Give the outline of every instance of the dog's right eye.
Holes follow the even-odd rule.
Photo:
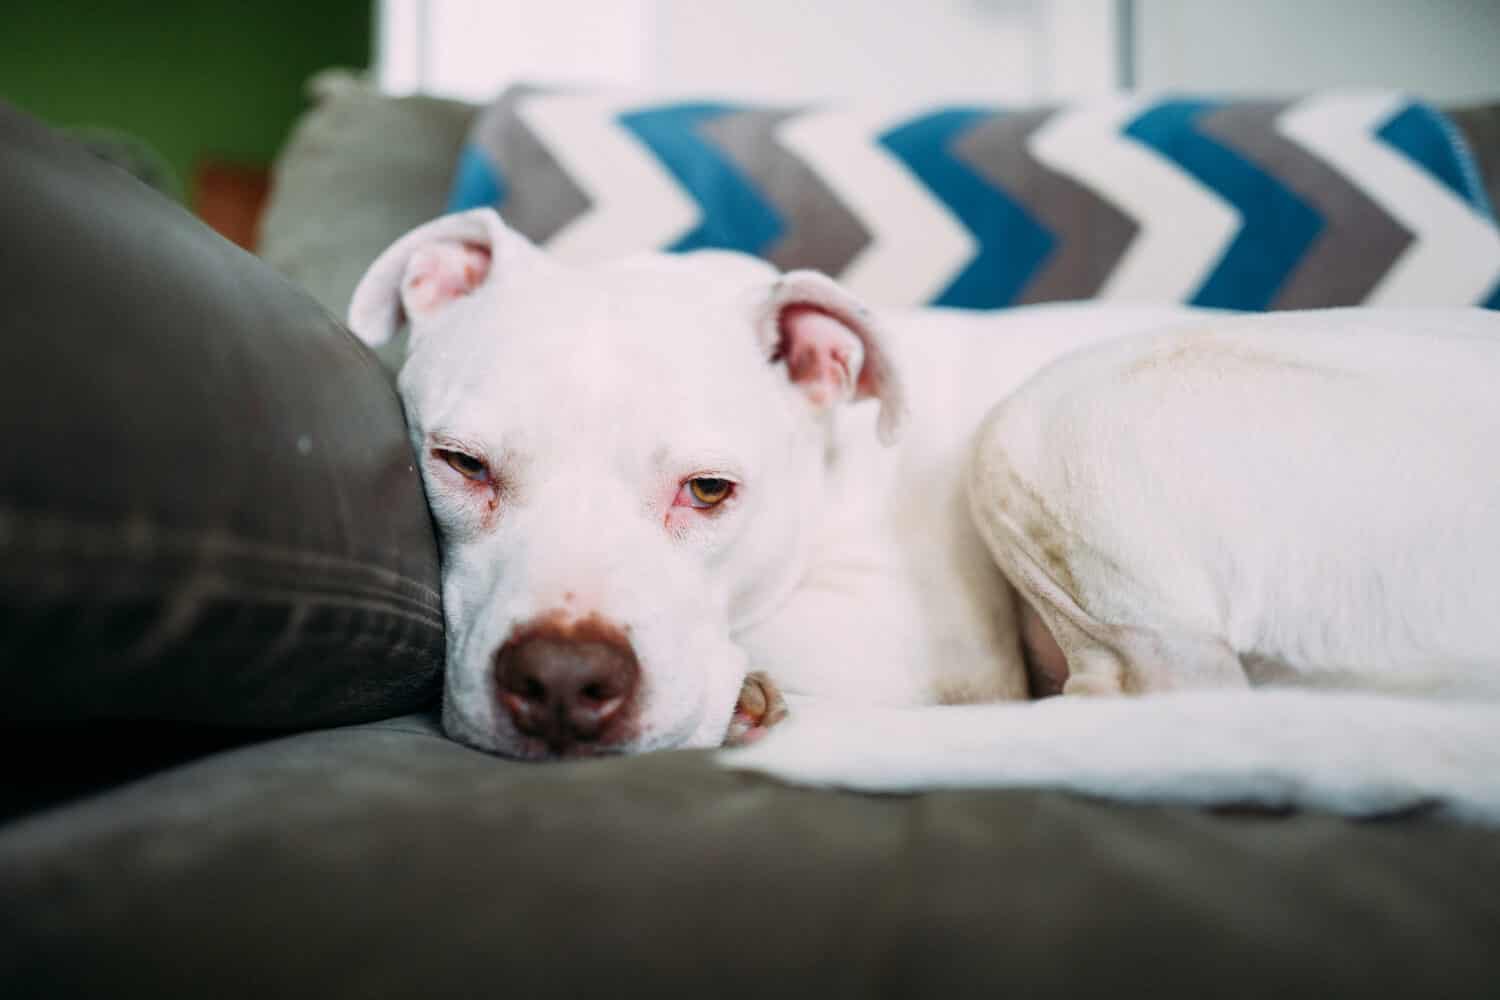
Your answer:
[[[476,482],[487,482],[491,476],[487,464],[482,460],[462,452],[445,449],[435,449],[434,454],[448,465],[467,479]]]

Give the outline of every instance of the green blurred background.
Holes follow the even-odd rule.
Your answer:
[[[259,0],[253,3],[171,0],[123,3],[94,0],[5,0],[0,18],[0,97],[57,126],[117,129],[143,140],[164,158],[174,177],[167,187],[180,198],[190,198],[194,169],[205,160],[263,167],[269,163],[305,104],[304,82],[317,71],[330,66],[364,68],[370,63],[373,19],[371,0]]]

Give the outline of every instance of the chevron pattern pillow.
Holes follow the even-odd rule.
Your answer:
[[[517,87],[480,114],[458,166],[449,208],[495,205],[513,226],[566,259],[591,260],[647,249],[731,248],[763,256],[783,268],[812,267],[837,277],[857,293],[886,305],[932,304],[976,308],[1083,298],[1186,303],[1245,310],[1368,304],[1500,306],[1500,231],[1464,136],[1442,112],[1397,93],[1328,93],[1279,102],[1131,98],[1031,110],[972,107],[878,108],[777,108],[702,101],[647,102],[619,94],[562,94]]]

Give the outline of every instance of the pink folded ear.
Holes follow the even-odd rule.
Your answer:
[[[442,308],[450,302],[475,290],[487,277],[491,264],[491,253],[488,246],[469,242],[442,242],[421,247],[411,257],[407,264],[401,286],[401,302],[407,316],[414,322]]]
[[[871,311],[830,278],[813,271],[792,271],[781,277],[762,308],[757,326],[763,347],[772,362],[784,364],[787,376],[818,409],[867,398],[879,399],[881,407],[877,428],[882,443],[893,444],[905,415],[904,391],[885,347],[884,335]]]
[[[404,235],[379,256],[364,275],[354,293],[348,310],[348,325],[359,338],[373,347],[388,341],[405,318],[417,334],[424,323],[442,313],[449,305],[480,290],[496,273],[513,271],[521,262],[541,256],[541,252],[526,239],[506,226],[494,209],[482,208],[439,218]]]

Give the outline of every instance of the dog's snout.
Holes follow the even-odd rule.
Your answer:
[[[494,656],[495,681],[499,700],[519,732],[542,741],[553,752],[560,755],[582,747],[620,742],[634,710],[640,671],[637,659],[623,630],[597,617],[567,623],[554,616],[518,629]]]

